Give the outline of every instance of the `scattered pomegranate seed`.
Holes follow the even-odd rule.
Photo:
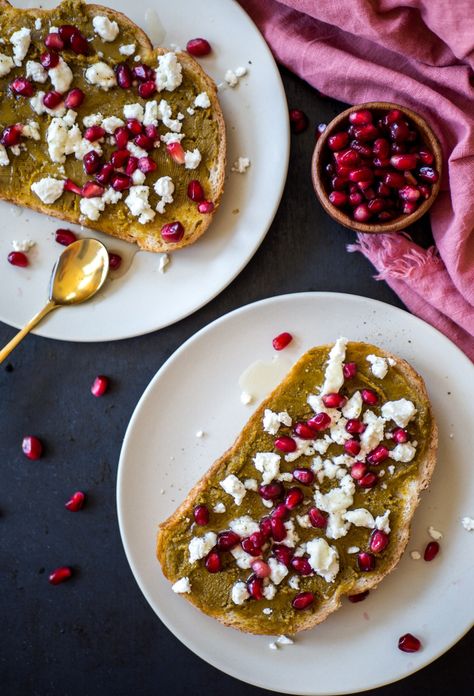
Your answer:
[[[273,517],[272,515],[271,519],[272,535],[273,539],[277,542],[283,541],[287,535],[287,531],[284,525],[283,519],[279,517]]]
[[[291,437],[283,435],[276,439],[274,444],[276,449],[285,452],[294,452],[297,447],[296,441]]]
[[[361,420],[354,418],[348,420],[345,427],[346,431],[351,434],[362,434],[365,430],[367,426]]]
[[[347,399],[343,396],[337,393],[330,393],[322,396],[322,400],[324,404],[327,408],[340,408],[346,403]]]
[[[314,473],[311,469],[303,468],[298,468],[293,470],[293,479],[304,485],[311,485],[314,480]]]
[[[389,540],[389,535],[381,530],[375,529],[370,536],[370,540],[369,544],[370,550],[374,553],[381,553],[388,546]]]
[[[332,135],[328,139],[328,145],[331,150],[335,151],[340,150],[344,148],[348,145],[349,141],[349,136],[347,132],[342,131]]]
[[[327,524],[327,516],[317,508],[315,507],[309,509],[308,515],[309,514],[310,521],[313,527],[322,529],[326,528]]]
[[[127,162],[125,169],[125,173],[130,176],[138,169],[138,162],[139,162],[138,158],[134,157],[135,156],[130,156]]]
[[[360,462],[358,462],[351,467],[351,472],[350,470],[351,475],[355,480],[359,480],[363,478],[367,472],[368,471],[367,467],[364,463]]]
[[[420,178],[431,183],[435,183],[439,179],[439,175],[437,171],[431,167],[424,166],[420,168],[418,173]]]
[[[59,64],[59,54],[54,50],[50,50],[42,53],[40,57],[40,62],[43,67],[47,70],[54,68]]]
[[[132,72],[130,68],[126,63],[123,62],[116,65],[115,70],[116,77],[118,86],[124,89],[131,89],[133,82],[133,77]]]
[[[87,40],[79,30],[75,30],[71,35],[69,40],[70,46],[73,52],[79,55],[87,55],[89,52],[89,46]]]
[[[359,485],[363,488],[371,488],[375,486],[378,481],[378,475],[372,472],[368,472],[359,479],[358,480]],[[352,475],[352,469],[351,472]]]
[[[202,504],[195,507],[193,512],[194,519],[197,525],[204,526],[208,525],[209,520],[209,511],[206,505]]]
[[[121,126],[114,131],[114,138],[118,149],[121,150],[125,149],[127,144],[129,140],[129,131],[125,126]]]
[[[196,38],[188,41],[186,45],[186,49],[188,53],[194,56],[198,57],[202,57],[208,55],[211,51],[211,45],[206,39],[202,38]]]
[[[13,124],[15,125],[8,126],[4,129],[0,138],[0,143],[7,147],[11,147],[17,145],[21,141],[22,128],[21,124]]]
[[[114,166],[110,163],[105,163],[100,170],[95,176],[96,181],[100,184],[104,186],[108,184],[110,180],[111,176],[114,171]]]
[[[419,651],[421,647],[421,643],[419,639],[409,633],[407,633],[400,637],[398,643],[398,647],[401,651],[410,653]]]
[[[114,151],[111,155],[110,160],[114,167],[118,169],[123,168],[126,164],[130,155],[129,151],[127,149],[118,150]]]
[[[292,601],[292,607],[297,610],[303,610],[311,606],[314,602],[315,598],[313,592],[303,592],[296,595]]]
[[[402,428],[398,428],[393,431],[392,435],[395,442],[400,443],[405,443],[408,441],[409,437],[408,432],[404,429]]]
[[[308,426],[315,431],[321,431],[327,429],[331,424],[331,417],[327,414],[323,412],[320,412],[307,421]]]
[[[260,520],[259,525],[260,530],[265,540],[269,539],[271,536],[271,522],[270,517],[266,516]]]
[[[349,120],[351,124],[358,126],[366,125],[371,124],[373,119],[371,111],[367,110],[359,110],[353,112],[349,114]]]
[[[118,172],[114,172],[111,177],[110,183],[113,189],[119,191],[123,191],[129,189],[133,183],[131,177],[124,173]]]
[[[66,229],[60,228],[56,230],[55,237],[55,241],[63,246],[67,246],[77,240],[77,237],[73,231]]]
[[[150,67],[144,64],[140,63],[132,67],[132,73],[134,78],[140,82],[144,82],[150,80],[155,80],[155,71]]]
[[[113,271],[115,271],[119,269],[121,265],[122,261],[122,257],[119,254],[111,252],[108,252],[109,262],[109,269]]]
[[[348,199],[346,194],[341,191],[332,191],[329,195],[329,199],[332,204],[336,207],[340,208],[346,205]]]
[[[74,182],[70,179],[66,179],[64,185],[64,190],[67,191],[71,192],[77,195],[82,195],[82,188],[80,187]]]
[[[139,96],[143,98],[143,99],[147,99],[151,97],[156,91],[156,84],[154,80],[149,80],[138,85],[138,90]]]
[[[353,595],[349,595],[347,596],[348,600],[352,603],[357,603],[362,601],[366,599],[366,598],[369,594],[369,590],[364,591],[364,592]]]
[[[35,436],[28,435],[24,437],[22,441],[22,450],[26,457],[31,460],[38,460],[41,456],[43,452],[43,446],[41,440]]]
[[[372,405],[376,405],[378,402],[378,397],[374,391],[369,389],[362,389],[361,392],[362,399],[365,404]]]
[[[375,558],[373,554],[366,552],[360,552],[357,557],[358,566],[361,571],[368,572],[374,569],[375,565]]]
[[[174,221],[176,222],[168,223],[162,226],[161,231],[161,235],[165,242],[174,243],[180,242],[184,235],[184,226],[178,221]]]
[[[429,562],[433,560],[437,555],[440,549],[439,543],[436,541],[432,541],[427,544],[424,553],[424,560]]]
[[[294,337],[288,332],[283,332],[275,337],[272,341],[273,348],[278,351],[282,350],[290,344]]]
[[[11,90],[16,94],[20,96],[28,97],[32,97],[35,92],[35,86],[29,80],[24,77],[18,77],[10,83]]]
[[[372,465],[379,465],[388,458],[389,452],[387,448],[383,445],[379,445],[367,455],[367,462]]]
[[[105,189],[100,185],[92,181],[88,181],[82,186],[81,193],[82,197],[87,198],[93,198],[102,196],[105,192]]]
[[[306,423],[299,422],[295,424],[294,429],[295,434],[302,439],[309,440],[313,440],[315,437],[316,431]]]
[[[307,558],[301,557],[293,557],[291,564],[292,568],[300,575],[306,576],[312,574],[312,568]]]
[[[100,169],[101,165],[101,158],[99,154],[95,150],[91,150],[83,156],[83,163],[84,169],[87,174],[94,174]]]
[[[260,559],[254,560],[251,564],[251,568],[257,577],[262,578],[268,577],[270,574],[270,568],[266,562]]]
[[[106,132],[105,129],[97,125],[96,125],[86,128],[83,137],[89,141],[92,142],[99,140],[104,137]]]
[[[136,119],[129,119],[128,118],[126,127],[129,132],[133,135],[135,136],[141,133],[143,129],[142,124]]]
[[[247,582],[247,588],[250,595],[253,599],[257,600],[261,600],[264,598],[263,591],[263,581],[261,577],[257,577],[256,575],[252,575]]]
[[[309,122],[307,115],[301,110],[297,109],[291,109],[289,112],[290,125],[293,133],[297,134],[301,133],[307,129]]]
[[[180,142],[171,142],[166,147],[167,151],[175,162],[178,164],[184,164],[185,159],[184,154],[184,150]]]
[[[211,550],[206,557],[204,563],[205,567],[210,573],[214,573],[219,572],[222,568],[222,563],[221,558],[219,554],[216,550]]]
[[[422,163],[429,166],[433,164],[434,162],[434,156],[431,152],[422,150],[420,150],[418,154]]]
[[[9,263],[12,265],[20,267],[25,267],[29,265],[28,257],[25,253],[18,251],[13,251],[9,253],[7,258]]]
[[[265,500],[272,500],[281,497],[284,491],[283,486],[280,482],[275,481],[268,484],[264,484],[259,487],[258,491],[260,496]]]
[[[209,214],[213,212],[214,208],[214,203],[210,201],[203,201],[198,204],[198,212],[202,214]]]
[[[100,375],[95,378],[93,383],[91,387],[91,393],[96,397],[101,397],[108,390],[109,384],[109,380],[106,376]]]
[[[70,45],[70,41],[73,34],[77,31],[77,27],[73,25],[69,25],[61,25],[58,30],[57,34],[53,34],[53,36],[59,35],[63,42],[63,47]]]
[[[64,42],[62,38],[59,33],[50,33],[45,37],[44,42],[45,46],[53,51],[60,51],[64,49]],[[58,60],[54,65],[48,67],[55,67],[59,61],[59,55]],[[43,65],[43,67],[47,67]]]
[[[284,545],[277,544],[272,546],[272,552],[278,562],[284,565],[289,568],[291,566],[291,562],[293,557],[293,549]]]
[[[235,547],[240,541],[240,536],[236,533],[230,530],[225,531],[221,532],[217,535],[217,548],[221,551],[227,551]]]
[[[354,457],[360,453],[361,447],[360,442],[357,440],[352,438],[350,439],[345,441],[344,444],[344,450],[350,455]]]
[[[391,157],[390,160],[391,165],[396,169],[405,171],[406,170],[415,169],[418,162],[418,158],[416,154],[396,154]]]
[[[152,150],[154,147],[154,140],[146,135],[145,133],[141,133],[134,138],[134,143],[138,146],[148,151]]]
[[[63,96],[60,92],[52,90],[46,93],[43,97],[43,103],[47,108],[52,109],[56,108],[63,100]]]
[[[202,186],[198,180],[191,180],[188,185],[187,190],[187,195],[191,200],[195,202],[199,202],[203,201],[204,197],[204,191]]]
[[[53,585],[57,585],[70,579],[73,574],[73,570],[69,567],[66,566],[57,568],[51,572],[48,579],[49,583]]]
[[[84,100],[85,96],[84,92],[78,88],[74,88],[68,93],[65,99],[65,104],[66,108],[75,110],[80,107]]]
[[[279,503],[274,509],[271,514],[271,518],[278,518],[284,520],[288,518],[289,516],[289,511],[285,504],[283,503]]]
[[[149,137],[153,139],[155,141],[159,140],[159,131],[157,126],[152,124],[150,124],[145,127],[145,134]]]
[[[255,557],[260,555],[261,551],[261,545],[255,544],[253,540],[249,537],[242,539],[241,544],[242,547],[245,552]]]
[[[298,487],[293,487],[288,490],[284,503],[286,507],[291,510],[295,508],[303,502],[304,496],[303,491]]]
[[[80,491],[76,491],[71,497],[65,504],[66,509],[70,511],[76,512],[81,510],[84,504],[85,498],[85,494]]]

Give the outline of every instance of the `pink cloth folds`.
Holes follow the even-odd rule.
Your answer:
[[[370,101],[391,101],[410,107],[426,118],[440,139],[444,155],[444,171],[440,194],[431,211],[431,222],[436,248],[425,250],[413,242],[408,235],[358,235],[358,241],[349,247],[349,251],[360,251],[368,257],[378,271],[377,277],[385,280],[413,313],[423,318],[451,338],[470,358],[474,359],[474,35],[472,20],[473,0],[404,0],[402,7],[396,0],[238,0],[261,30],[277,60],[326,95],[352,104]]]

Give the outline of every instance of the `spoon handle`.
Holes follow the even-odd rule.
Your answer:
[[[58,306],[53,300],[50,300],[42,310],[40,311],[27,323],[25,327],[18,332],[0,352],[0,364],[4,361],[13,350],[28,333],[50,312]]]

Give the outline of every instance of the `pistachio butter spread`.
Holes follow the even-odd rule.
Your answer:
[[[411,516],[419,494],[411,507],[407,503],[416,480],[420,483],[430,448],[436,449],[436,429],[422,381],[405,361],[391,357],[373,345],[349,342],[341,337],[333,346],[316,347],[307,352],[247,424],[235,444],[204,477],[178,511],[162,525],[158,537],[158,555],[166,576],[174,582],[173,590],[186,596],[203,611],[246,630],[259,633],[286,633],[295,627],[295,614],[316,613],[324,602],[330,602],[334,595],[352,594],[361,578],[382,577],[394,566],[407,541],[400,532]]]
[[[3,198],[86,224],[96,223],[97,229],[140,242],[161,231],[160,243],[179,243],[190,233],[207,226],[206,220],[216,207],[221,191],[214,184],[224,157],[219,150],[225,147],[221,116],[212,82],[189,56],[159,49],[153,50],[145,34],[122,15],[86,5],[80,0],[65,0],[53,11],[17,10],[0,0],[0,194]],[[192,198],[187,192],[192,181]]]

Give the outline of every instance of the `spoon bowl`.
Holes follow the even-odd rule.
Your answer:
[[[107,250],[102,243],[94,239],[82,239],[74,242],[67,247],[60,256],[53,270],[51,278],[49,299],[57,305],[68,305],[81,303],[91,298],[102,286],[107,276],[109,267],[109,259]]]

